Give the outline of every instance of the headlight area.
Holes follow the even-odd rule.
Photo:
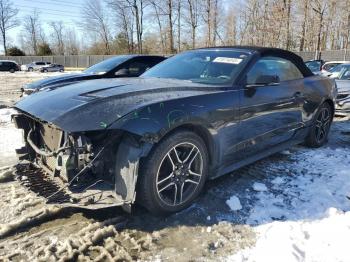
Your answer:
[[[45,197],[48,203],[77,206],[92,209],[102,208],[112,206],[119,206],[130,205],[134,199],[134,183],[128,188],[128,178],[124,179],[121,174],[122,167],[117,170],[118,166],[124,166],[124,162],[118,164],[117,154],[124,134],[118,131],[102,131],[71,133],[66,132],[55,126],[41,121],[24,114],[18,114],[13,117],[16,127],[24,130],[25,147],[17,150],[18,158],[23,161],[18,165],[16,176],[21,183],[39,195]],[[130,177],[130,181],[136,181],[134,177]],[[138,163],[139,155],[137,154],[136,162]]]

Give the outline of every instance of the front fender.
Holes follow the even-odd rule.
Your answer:
[[[212,127],[210,123],[206,120],[205,116],[209,111],[207,104],[202,101],[204,97],[195,99],[198,101],[193,102],[193,99],[187,98],[189,99],[174,100],[157,103],[138,109],[130,113],[118,120],[109,127],[109,129],[116,129],[123,130],[141,137],[144,141],[154,143],[158,142],[162,137],[172,130],[180,126],[188,124],[200,126],[206,129],[211,129]]]

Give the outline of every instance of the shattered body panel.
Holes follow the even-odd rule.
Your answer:
[[[161,78],[144,78],[104,79],[81,82],[55,89],[46,89],[32,95],[16,104],[19,113],[14,119],[18,127],[24,129],[26,147],[18,151],[22,158],[29,160],[37,166],[44,169],[54,177],[64,181],[66,190],[73,194],[74,186],[83,188],[82,192],[74,195],[76,199],[82,198],[87,189],[98,186],[100,182],[111,186],[115,205],[121,205],[128,209],[135,200],[137,180],[140,165],[159,141],[179,128],[194,131],[203,138],[209,153],[210,179],[224,174],[284,148],[288,145],[302,142],[306,135],[319,106],[326,101],[334,102],[336,93],[334,83],[328,79],[321,76],[315,76],[300,62],[305,78],[298,80],[296,87],[283,83],[285,92],[276,92],[275,86],[247,90],[244,85],[244,75],[266,50],[269,55],[274,49],[253,50],[250,60],[233,83],[219,86],[196,83],[189,81]],[[54,157],[55,162],[50,165],[46,159]],[[293,96],[296,91],[304,96]]]

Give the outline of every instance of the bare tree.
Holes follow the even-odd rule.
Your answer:
[[[182,33],[181,35],[182,16],[182,12],[183,0],[177,0],[177,51],[180,52],[181,50],[181,39]]]
[[[131,9],[135,20],[136,28],[137,42],[138,52],[141,53],[143,52],[142,44],[144,27],[144,13],[146,6],[147,8],[148,1],[146,0],[125,0],[125,1]]]
[[[291,16],[291,0],[284,0],[284,4],[286,11],[287,14],[285,15],[287,16],[286,19],[286,49],[290,49],[291,43],[291,34],[290,30]]]
[[[121,33],[125,38],[127,41],[128,48],[128,52],[130,53],[134,52],[134,21],[133,17],[132,10],[129,5],[125,0],[109,0],[108,3],[112,10],[114,15],[115,25],[116,23],[117,28],[120,28]]]
[[[38,52],[38,45],[41,33],[41,26],[39,17],[39,13],[35,10],[32,14],[26,16],[23,20],[23,34],[26,44],[31,48],[32,52],[36,55]]]
[[[309,2],[307,1],[303,1],[304,5],[303,6],[303,18],[302,23],[301,34],[299,50],[302,51],[304,50],[305,42],[306,32],[306,28],[308,17]]]
[[[150,3],[154,11],[158,26],[159,31],[159,35],[162,49],[162,53],[165,53],[167,48],[166,42],[167,40],[167,36],[164,31],[163,26],[163,18],[165,11],[161,5],[159,4],[157,0],[151,0]]]
[[[11,29],[19,25],[19,21],[16,18],[19,9],[13,8],[13,3],[8,0],[0,0],[0,27],[3,43],[3,47],[5,55],[7,54],[7,32]]]
[[[64,35],[65,49],[65,53],[69,55],[78,55],[78,54],[80,50],[79,45],[79,41],[76,36],[77,35],[74,29],[67,29]]]
[[[321,51],[320,46],[321,48],[321,36],[324,23],[324,17],[327,7],[327,2],[320,0],[316,0],[314,5],[312,9],[317,13],[319,20],[318,22],[319,24],[317,37],[317,41],[316,50],[315,59],[318,59]]]
[[[91,32],[97,36],[104,45],[105,50],[105,54],[111,54],[110,45],[110,33],[108,20],[108,16],[105,11],[102,5],[100,0],[87,0],[84,6],[83,11],[83,21],[81,25],[86,31]]]
[[[199,1],[197,0],[187,0],[188,8],[187,7],[188,14],[188,18],[187,23],[190,25],[191,29],[192,48],[195,48],[196,46],[196,36],[197,38],[196,32],[198,25],[199,27],[200,8]]]
[[[64,28],[62,20],[57,22],[53,21],[54,22],[50,22],[50,27],[51,27],[53,31],[53,35],[55,39],[55,45],[56,53],[60,55],[64,55],[64,48],[65,50],[64,43]]]

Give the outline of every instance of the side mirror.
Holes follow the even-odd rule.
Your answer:
[[[115,72],[115,76],[120,77],[125,77],[129,75],[129,70],[125,68],[121,69],[120,69]]]
[[[280,80],[278,76],[276,75],[262,75],[258,76],[254,84],[247,84],[247,87],[254,87],[263,86],[278,85],[280,84]]]

